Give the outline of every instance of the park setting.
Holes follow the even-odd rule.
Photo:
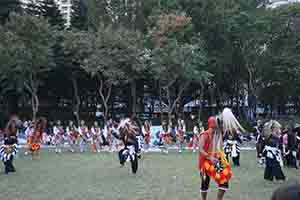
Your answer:
[[[212,200],[295,200],[300,199],[300,67],[300,1],[296,0],[67,0],[0,0],[0,199],[7,200],[88,200],[97,199],[142,200],[189,199]]]

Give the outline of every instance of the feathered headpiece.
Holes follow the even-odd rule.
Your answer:
[[[228,132],[232,133],[238,131],[245,132],[244,128],[242,127],[232,112],[231,109],[227,108],[225,108],[222,113],[221,116],[223,122],[223,126],[224,132]]]
[[[280,130],[282,126],[281,125],[278,121],[274,120],[270,120],[269,122],[265,123],[263,130],[263,133],[264,137],[268,138],[273,134],[277,134],[279,128]]]
[[[119,122],[118,130],[126,130],[124,129],[130,130],[136,132],[137,128],[136,126],[132,124],[131,120],[128,118],[127,119],[121,120],[120,124]]]

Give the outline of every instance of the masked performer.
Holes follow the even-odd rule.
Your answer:
[[[143,128],[142,126],[142,130],[144,137],[144,148],[145,152],[148,152],[150,146],[151,134],[151,125],[149,121],[147,119],[144,123]]]
[[[138,129],[138,127],[134,126],[129,118],[121,121],[118,128],[119,133],[118,137],[115,133],[115,137],[119,138],[124,143],[124,147],[123,149],[119,151],[119,158],[121,166],[124,166],[125,162],[131,162],[132,173],[136,174],[136,173],[138,169],[138,158],[137,154],[138,150],[138,142],[136,136],[136,132]]]
[[[176,134],[176,141],[179,153],[181,153],[184,147],[184,136],[186,129],[185,124],[183,120],[179,120],[177,129]]]
[[[17,134],[18,130],[17,125],[15,120],[10,120],[7,125],[6,129],[4,133],[4,143],[0,148],[0,158],[3,162],[5,167],[5,174],[11,173],[16,171],[14,166],[13,165],[13,161],[17,153]]]
[[[36,120],[34,127],[30,133],[29,136],[29,141],[30,149],[32,156],[32,160],[34,160],[38,159],[39,155],[39,153],[41,146],[42,142],[42,138],[44,131],[46,127],[46,119],[42,118]]]
[[[80,146],[80,152],[83,153],[85,151],[86,147],[89,143],[90,139],[89,129],[88,128],[85,124],[85,121],[83,120],[80,122],[80,126],[78,132],[79,130],[80,140],[79,144]]]
[[[79,138],[79,134],[77,129],[72,120],[71,122],[70,120],[69,125],[66,129],[66,132],[68,136],[69,146],[70,144],[70,150],[71,152],[75,152],[75,149],[78,144]]]
[[[95,154],[97,152],[99,153],[101,151],[102,147],[102,134],[101,129],[98,124],[95,120],[94,125],[91,129],[92,137],[92,150]]]
[[[61,123],[62,122],[58,120],[56,126],[53,127],[54,139],[55,137],[54,142],[56,147],[55,150],[56,153],[60,153],[62,152],[62,148],[64,143],[64,138],[65,132],[63,127]]]
[[[265,142],[264,155],[266,159],[266,165],[265,169],[264,178],[266,180],[273,181],[274,177],[278,180],[285,180],[285,176],[281,168],[283,165],[281,152],[279,148],[280,142],[281,126],[277,121],[273,120],[271,120],[264,125],[263,133],[265,138]]]
[[[201,189],[200,189],[202,200],[207,200],[207,192],[209,188],[210,180],[212,177],[219,186],[219,190],[217,196],[217,200],[223,200],[225,192],[228,190],[229,184],[232,174],[229,164],[223,151],[222,145],[223,137],[223,133],[230,132],[234,132],[243,129],[234,116],[231,110],[226,107],[219,116],[215,117],[210,117],[208,121],[208,130],[200,134],[199,141],[199,167],[201,178]]]

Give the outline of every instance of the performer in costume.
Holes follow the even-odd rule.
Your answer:
[[[39,155],[39,151],[41,147],[42,139],[43,134],[46,127],[46,119],[44,118],[38,118],[40,119],[36,120],[34,127],[32,130],[29,134],[29,141],[30,149],[32,156],[32,160],[34,160],[38,159]]]
[[[287,136],[287,143],[285,147],[285,155],[287,163],[287,167],[295,168],[298,169],[297,164],[297,145],[296,134],[290,130],[289,129]]]
[[[76,146],[78,145],[79,141],[79,134],[77,129],[72,120],[71,122],[70,120],[69,125],[66,129],[66,132],[68,136],[69,146],[70,144],[70,150],[71,152],[75,152]]]
[[[95,120],[94,125],[91,129],[92,137],[92,150],[95,154],[97,152],[99,153],[101,151],[102,147],[102,135],[101,128],[99,126],[97,120],[96,122]]]
[[[62,150],[64,143],[64,138],[65,132],[60,120],[58,120],[56,125],[53,127],[54,139],[55,147],[56,145],[55,152],[57,153],[61,153],[62,151]]]
[[[243,131],[243,129],[239,123],[234,116],[231,110],[226,107],[219,116],[215,117],[210,117],[208,120],[208,130],[200,134],[199,141],[199,161],[198,166],[200,171],[201,179],[201,187],[200,189],[202,200],[207,200],[207,193],[209,188],[210,180],[212,177],[219,186],[219,190],[217,196],[217,200],[223,200],[224,194],[228,190],[229,184],[232,174],[230,166],[223,151],[223,133],[228,132],[233,132],[239,130]]]
[[[226,155],[227,160],[229,161],[231,156],[234,166],[240,167],[240,146],[242,143],[241,135],[238,133],[225,133],[224,140],[224,151]]]
[[[160,138],[162,142],[163,146],[162,152],[168,154],[169,145],[171,141],[171,138],[170,133],[168,127],[168,126],[165,122],[162,126],[162,129],[160,133]]]
[[[181,153],[184,147],[184,136],[186,129],[185,124],[183,120],[179,120],[178,123],[178,125],[176,133],[176,142],[178,149],[179,153]]]
[[[138,158],[137,154],[138,150],[138,143],[136,135],[136,131],[138,130],[138,127],[134,126],[129,118],[121,121],[118,127],[119,135],[115,134],[114,133],[115,137],[119,138],[124,143],[124,147],[123,149],[119,151],[119,158],[121,166],[124,166],[125,162],[131,162],[132,173],[136,174],[136,173],[138,169]]]
[[[88,128],[85,124],[85,121],[83,120],[81,120],[79,129],[78,129],[80,137],[80,143],[79,141],[80,148],[80,152],[83,153],[85,151],[86,147],[89,143],[90,139],[89,129]]]
[[[16,172],[15,168],[13,164],[13,161],[17,153],[17,142],[18,144],[17,138],[17,134],[18,130],[16,121],[14,120],[10,120],[7,125],[6,129],[3,136],[4,136],[4,142],[2,146],[0,148],[0,158],[4,164],[5,168],[5,174],[11,173],[12,172]]]
[[[142,131],[144,138],[144,148],[145,152],[148,152],[150,146],[151,134],[151,125],[149,121],[147,119],[144,123],[143,128],[142,126]]]
[[[266,159],[266,165],[265,169],[264,178],[266,180],[273,181],[274,177],[278,180],[285,180],[285,176],[281,168],[283,165],[282,157],[281,152],[279,148],[279,140],[281,132],[281,126],[277,121],[273,120],[271,120],[264,125],[263,133],[265,137],[265,144],[266,144],[263,152]]]

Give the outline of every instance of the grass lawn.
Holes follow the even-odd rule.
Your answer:
[[[19,156],[15,163],[18,173],[6,176],[1,171],[0,180],[0,200],[99,200],[154,200],[188,200],[199,199],[199,179],[197,167],[196,154],[188,153],[179,154],[177,153],[171,153],[168,155],[163,155],[156,153],[145,155],[140,162],[140,168],[137,175],[131,174],[129,163],[123,169],[119,166],[116,153],[111,153],[93,154],[89,153],[83,154],[75,154],[67,153],[60,155],[44,151],[41,155],[41,159],[37,161],[32,161],[27,157]],[[263,169],[256,166],[255,152],[242,152],[241,168],[237,169],[233,169],[234,176],[230,185],[231,190],[226,195],[226,200],[269,200],[273,190],[279,186],[279,183],[268,183],[263,180]],[[300,171],[289,169],[284,169],[288,178],[288,182],[293,182],[300,179]],[[215,200],[215,193],[210,192],[209,200]],[[211,191],[216,192],[215,184],[212,184]]]

